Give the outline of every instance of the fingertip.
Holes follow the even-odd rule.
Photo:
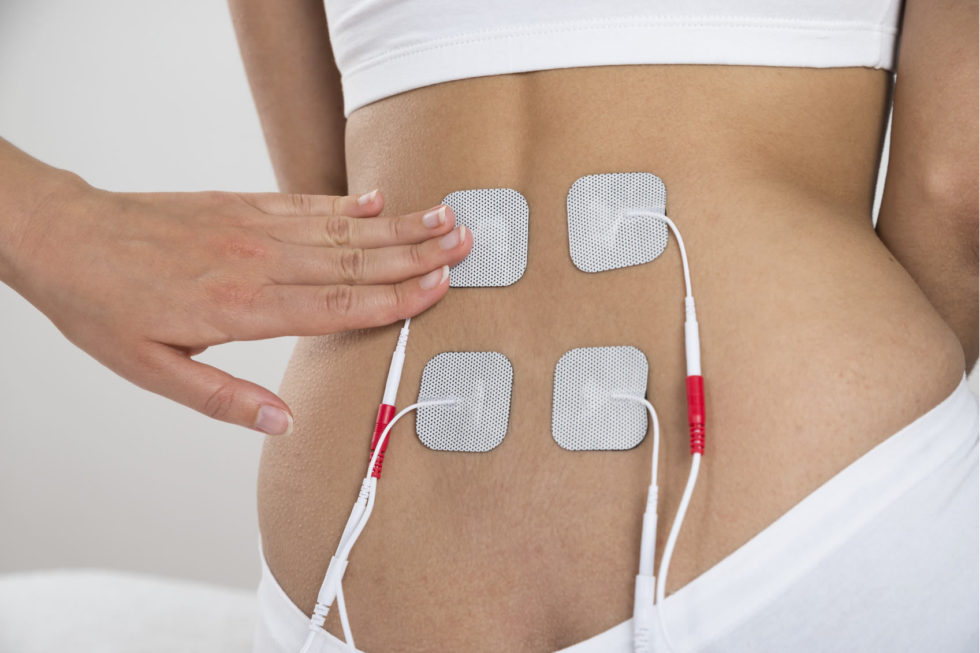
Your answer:
[[[293,417],[289,410],[281,406],[265,403],[259,406],[253,426],[254,429],[273,436],[287,436],[292,433],[294,425]]]
[[[473,237],[472,229],[466,228],[465,224],[460,226],[461,229],[463,232],[461,240],[467,255],[472,248],[474,242]]]
[[[381,210],[384,204],[384,199],[381,193],[378,189],[374,189],[357,197],[355,201],[357,209],[358,217],[372,217],[377,215]]]
[[[443,266],[414,281],[410,280],[405,283],[416,286],[407,293],[412,297],[408,301],[408,311],[400,319],[407,317],[414,317],[423,313],[443,299],[450,289],[449,266]],[[422,282],[425,277],[430,277],[430,281],[426,284],[431,287],[425,288]],[[431,282],[431,278],[436,279]]]
[[[416,279],[407,280],[401,284],[405,291],[399,294],[403,297],[395,319],[403,319],[421,314],[440,301],[448,292],[450,286],[449,275],[450,269],[448,265],[444,265]]]
[[[437,233],[441,232],[443,228],[447,226],[448,220],[448,213],[449,207],[445,205],[440,204],[428,210],[421,214],[421,222],[424,227]]]
[[[373,203],[377,197],[379,192],[377,189],[374,189],[357,197],[356,201],[359,206],[367,206]]]
[[[456,238],[449,241],[445,244],[440,243],[443,249],[451,251],[452,257],[452,264],[456,264],[462,261],[471,253],[474,242],[472,231],[464,224],[460,224],[455,230]],[[450,238],[449,236],[443,236],[444,241]]]
[[[444,265],[428,273],[419,278],[419,285],[423,291],[429,291],[434,290],[444,285],[448,285],[449,269],[449,265]]]

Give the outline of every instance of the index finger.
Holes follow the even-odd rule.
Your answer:
[[[384,204],[383,195],[376,189],[363,194],[340,196],[287,193],[238,193],[241,199],[258,210],[271,215],[286,216],[342,215],[352,217],[374,217],[380,212]]]

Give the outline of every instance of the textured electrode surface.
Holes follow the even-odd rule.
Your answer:
[[[513,369],[508,358],[499,352],[443,352],[430,359],[424,368],[419,394],[419,402],[436,399],[457,399],[455,404],[420,407],[417,412],[416,429],[420,441],[430,449],[445,451],[472,452],[487,452],[499,445],[507,432],[513,375]]]
[[[642,211],[664,214],[666,207],[666,191],[662,180],[651,173],[632,172],[588,175],[575,181],[567,195],[567,213],[570,254],[575,267],[585,272],[598,272],[648,263],[658,257],[666,247],[669,229],[664,222],[652,216],[631,216],[630,211]]]
[[[455,191],[446,196],[442,202],[451,207],[456,217],[456,223],[464,225],[473,233],[473,246],[468,256],[450,269],[450,287],[498,287],[511,285],[523,276],[527,263],[529,208],[524,196],[512,189],[494,188]]]
[[[555,370],[552,421],[552,436],[562,448],[569,450],[626,450],[637,446],[647,434],[647,409],[637,401],[612,397],[617,394],[625,394],[645,398],[648,378],[648,362],[643,352],[633,346],[615,346],[572,349],[562,356]]]

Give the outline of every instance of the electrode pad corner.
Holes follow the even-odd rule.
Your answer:
[[[458,399],[456,403],[444,405],[422,406],[417,410],[416,429],[420,441],[428,448],[443,451],[474,452],[487,452],[499,445],[507,432],[513,375],[513,369],[508,357],[498,352],[443,352],[430,359],[424,368],[419,394],[419,402],[442,399]]]
[[[665,214],[666,204],[666,191],[662,180],[652,173],[632,172],[587,175],[576,180],[567,194],[567,212],[570,255],[575,266],[585,272],[598,272],[644,264],[656,259],[665,249],[668,237],[668,228],[663,221],[651,216],[632,215],[631,211]]]
[[[444,198],[443,203],[451,207],[455,215],[457,225],[465,225],[473,233],[473,246],[467,257],[450,269],[450,287],[499,287],[512,285],[523,276],[527,262],[529,209],[525,197],[516,190],[505,188],[492,188],[455,191]]]
[[[555,369],[552,421],[552,435],[557,444],[566,450],[626,450],[637,446],[645,437],[647,430],[647,415],[645,406],[639,402],[613,395],[629,395],[639,398],[645,398],[649,366],[643,351],[631,346],[575,348],[565,353],[558,362]]]

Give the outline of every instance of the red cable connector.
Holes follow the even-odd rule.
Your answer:
[[[702,375],[691,375],[686,378],[686,385],[688,405],[688,413],[690,436],[690,446],[692,454],[704,454],[705,438],[705,407],[704,400],[703,379]]]
[[[373,456],[379,440],[384,430],[390,422],[396,411],[396,406],[384,403],[379,406],[375,428],[370,448],[370,454]],[[391,438],[387,437],[383,443],[371,473],[373,477],[379,479],[381,474],[385,451]]]
[[[379,407],[369,454],[373,457],[377,446],[383,432],[393,418],[396,412],[395,407],[398,387],[402,373],[411,318],[407,318],[400,332],[389,367],[382,401]],[[371,470],[371,476],[376,479],[380,479],[384,456],[390,436],[384,442]]]

